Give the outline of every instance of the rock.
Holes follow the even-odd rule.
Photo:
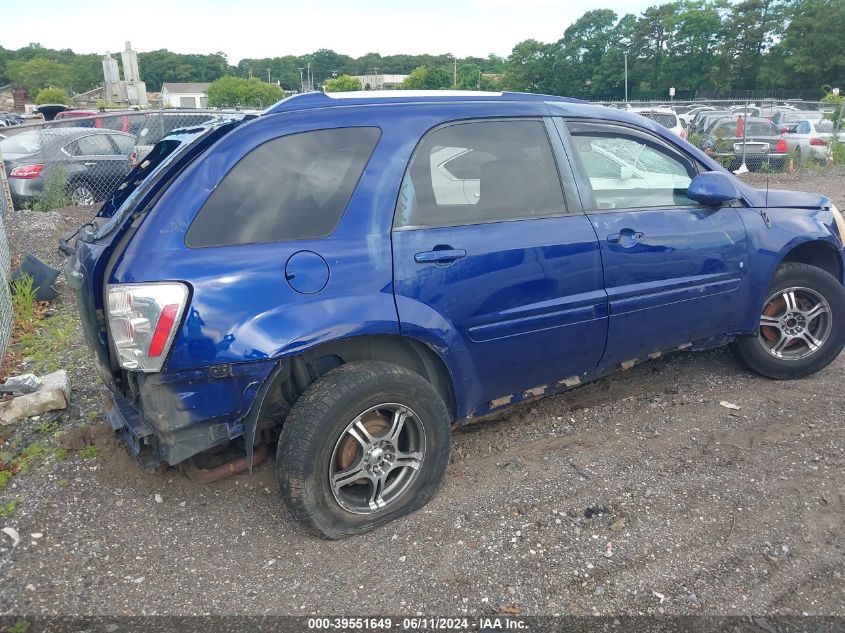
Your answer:
[[[29,394],[35,392],[42,384],[40,379],[32,373],[12,377],[7,380],[4,385],[6,388],[7,393]]]
[[[617,520],[610,526],[610,530],[616,532],[622,531],[626,525],[626,520],[623,516]]]
[[[10,402],[0,403],[0,425],[9,425],[28,417],[54,410],[67,408],[70,398],[70,384],[66,370],[60,370],[41,378],[42,385],[36,392],[15,397]]]
[[[594,596],[600,596],[604,595],[605,591],[604,587],[598,586],[595,590],[594,592]]]
[[[38,539],[42,538],[43,534],[39,532],[35,532],[37,533],[31,533],[30,537],[34,539]]]
[[[686,602],[694,604],[698,602],[697,596],[694,594],[690,594],[685,597]]]
[[[733,410],[740,410],[740,406],[737,405],[726,401],[720,401],[719,403],[722,407]]]
[[[9,527],[3,527],[2,531],[13,540],[12,547],[17,547],[21,540],[20,536],[16,529]]]
[[[163,498],[160,494],[156,494],[154,498],[155,498],[155,502],[160,504],[161,503],[163,502]]]

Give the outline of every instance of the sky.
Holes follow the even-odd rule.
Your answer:
[[[356,58],[368,52],[391,54],[453,53],[459,57],[496,55],[507,56],[516,43],[531,38],[545,42],[557,41],[568,26],[589,9],[608,8],[622,14],[640,12],[657,0],[584,0],[580,2],[561,0],[360,0],[344,2],[340,0],[289,1],[285,0],[150,0],[129,3],[123,0],[72,2],[65,0],[40,0],[26,10],[3,11],[0,46],[14,50],[35,41],[48,48],[69,49],[79,53],[119,52],[128,39],[139,52],[165,48],[177,53],[226,53],[233,66],[241,59],[306,54],[325,47]]]

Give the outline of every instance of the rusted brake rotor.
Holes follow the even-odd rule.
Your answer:
[[[362,448],[359,442],[353,437],[347,433],[336,453],[336,466],[337,472],[341,472],[349,468],[359,459]],[[388,430],[390,422],[386,416],[377,411],[373,411],[364,416],[361,420],[368,433],[374,437],[378,437],[384,434]],[[366,478],[361,478],[352,483],[357,484],[365,484],[369,482]]]

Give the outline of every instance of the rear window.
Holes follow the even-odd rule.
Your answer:
[[[671,129],[677,126],[677,116],[671,113],[665,113],[644,111],[638,113],[638,114],[655,122],[664,127]]]
[[[299,133],[268,141],[253,150],[237,163],[218,185],[199,212],[188,231],[186,238],[187,245],[193,248],[296,240],[323,237],[334,229],[347,205],[380,136],[379,128],[340,128]]]
[[[7,154],[31,154],[36,152],[42,148],[41,134],[30,132],[16,135],[1,141],[0,142],[0,152]]]
[[[815,130],[819,133],[833,133],[833,122],[829,120],[819,120],[814,123]]]
[[[776,136],[779,132],[775,125],[771,122],[767,121],[748,121],[746,125],[745,134],[747,136]]]

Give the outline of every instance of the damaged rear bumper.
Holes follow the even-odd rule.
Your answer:
[[[269,361],[222,366],[171,374],[134,374],[129,377],[130,393],[125,394],[108,391],[107,416],[112,429],[120,433],[130,450],[148,467],[157,467],[162,461],[174,466],[192,456],[243,435],[245,419],[254,403],[259,390],[276,363]]]

